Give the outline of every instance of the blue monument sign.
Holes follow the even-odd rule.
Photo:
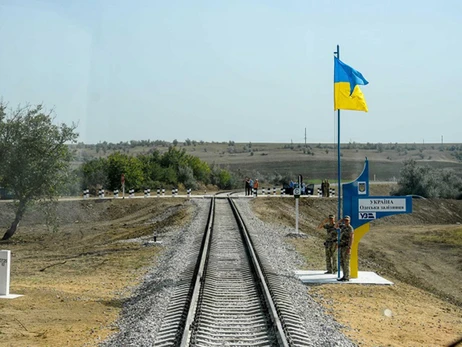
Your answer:
[[[357,277],[358,271],[358,245],[360,240],[369,230],[369,225],[370,221],[397,214],[406,214],[412,212],[412,197],[408,196],[369,196],[369,172],[368,161],[366,157],[364,168],[361,174],[355,181],[342,185],[343,199],[343,216],[349,215],[351,219],[351,224],[355,230],[353,243],[351,253],[350,265],[352,278]]]

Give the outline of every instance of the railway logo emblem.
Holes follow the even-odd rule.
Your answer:
[[[359,220],[375,220],[376,218],[376,213],[374,212],[362,212],[360,213],[359,214]]]

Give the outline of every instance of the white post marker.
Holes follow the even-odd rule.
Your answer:
[[[297,188],[294,188],[293,192],[295,200],[295,205],[296,223],[295,232],[298,233],[299,225],[299,200],[301,192],[301,190],[298,186]]]
[[[10,269],[11,255],[9,250],[1,250],[0,253],[0,295],[9,295],[10,273]]]
[[[15,298],[22,296],[23,295],[9,294],[10,276],[11,250],[0,250],[0,299],[4,298],[8,299]]]

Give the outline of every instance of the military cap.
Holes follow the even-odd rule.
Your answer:
[[[332,218],[334,218],[334,216],[335,215],[331,214],[327,217]]]
[[[346,220],[351,220],[350,215],[349,217],[348,215],[343,218]]]

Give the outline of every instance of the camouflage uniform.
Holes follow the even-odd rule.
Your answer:
[[[350,225],[341,225],[339,248],[340,246],[340,255],[341,257],[340,262],[341,268],[343,272],[343,277],[345,280],[349,280],[350,274],[350,255],[349,248],[350,240],[352,237],[354,232],[354,228]]]
[[[327,273],[335,274],[337,271],[336,251],[337,249],[337,232],[334,223],[327,223],[323,225],[323,227],[327,233],[326,237],[325,246],[326,257]]]

